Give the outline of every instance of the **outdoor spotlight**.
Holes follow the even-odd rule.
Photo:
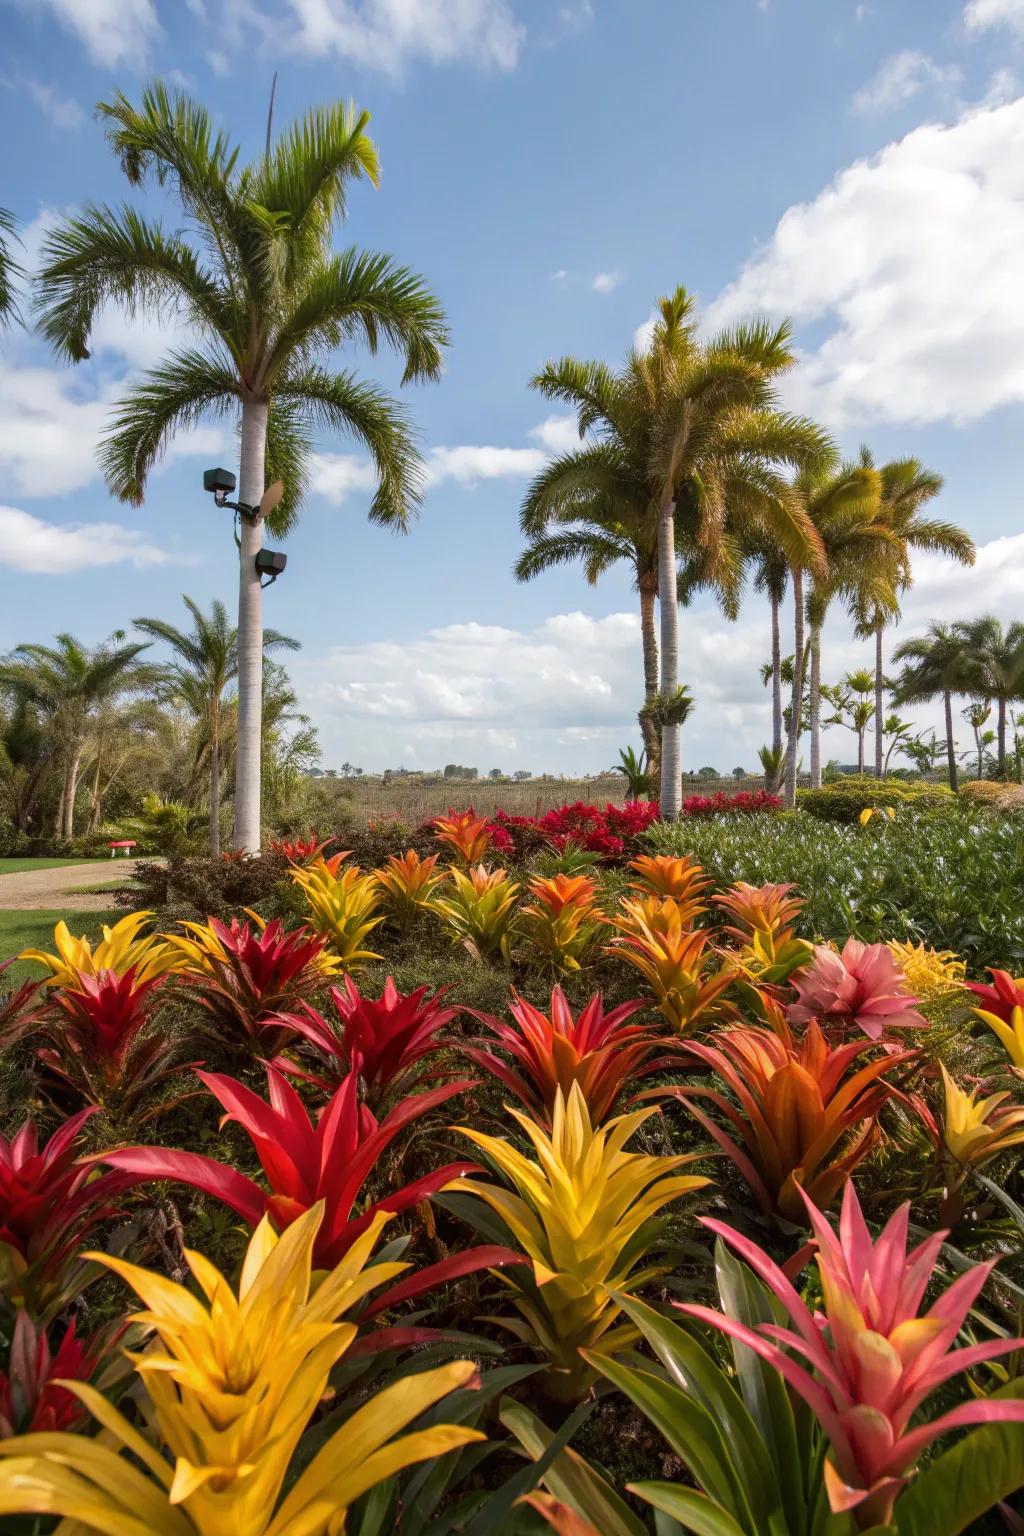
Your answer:
[[[282,552],[265,549],[260,549],[255,558],[255,566],[259,575],[268,579],[261,581],[261,586],[265,587],[271,584],[284,572],[287,562],[287,555]]]
[[[236,476],[230,471],[223,468],[214,468],[205,471],[203,477],[203,485],[205,491],[213,494],[217,505],[221,506],[225,505],[226,497],[236,489]]]

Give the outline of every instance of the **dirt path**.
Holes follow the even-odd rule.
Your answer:
[[[21,910],[42,909],[76,911],[105,910],[113,905],[112,892],[90,894],[85,889],[121,879],[127,884],[133,861],[125,859],[113,860],[0,874],[0,910]]]

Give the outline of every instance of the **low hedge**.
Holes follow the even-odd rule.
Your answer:
[[[1002,814],[1024,814],[1024,786],[1015,783],[987,780],[974,780],[963,784],[959,791],[961,798],[977,805],[981,805]]]
[[[949,809],[955,804],[955,797],[947,786],[933,783],[910,782],[889,778],[881,780],[853,775],[839,778],[819,789],[798,790],[798,804],[800,809],[820,820],[841,823],[855,823],[865,809],[891,807],[895,810],[907,806],[916,810]]]

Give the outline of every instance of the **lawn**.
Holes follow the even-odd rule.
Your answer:
[[[56,868],[81,865],[87,863],[102,863],[101,859],[89,859],[81,857],[73,858],[0,858],[0,875],[44,870],[50,868]]]
[[[103,924],[114,923],[121,914],[115,910],[76,912],[42,909],[0,911],[0,962],[30,947],[52,950],[54,926],[63,919],[67,921],[73,933],[95,936]],[[4,984],[38,976],[41,970],[36,965],[17,963],[4,973]]]

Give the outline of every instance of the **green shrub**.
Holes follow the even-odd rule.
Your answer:
[[[959,792],[962,799],[976,805],[980,805],[1001,814],[1016,815],[1024,815],[1024,786],[1014,783],[990,780],[973,780],[962,785]]]
[[[798,806],[821,821],[845,823],[857,822],[864,809],[890,807],[897,809],[908,806],[918,809],[944,810],[955,805],[954,795],[946,785],[872,778],[852,775],[837,778],[820,789],[807,789],[798,791]]]
[[[289,864],[282,854],[265,853],[258,857],[210,856],[172,857],[165,866],[141,861],[131,869],[131,883],[115,895],[119,906],[132,910],[153,910],[159,927],[167,927],[183,919],[202,920],[211,915],[227,922],[234,916],[244,916],[243,908],[251,908],[266,920],[287,915],[292,922],[299,920],[304,906],[287,874]]]

